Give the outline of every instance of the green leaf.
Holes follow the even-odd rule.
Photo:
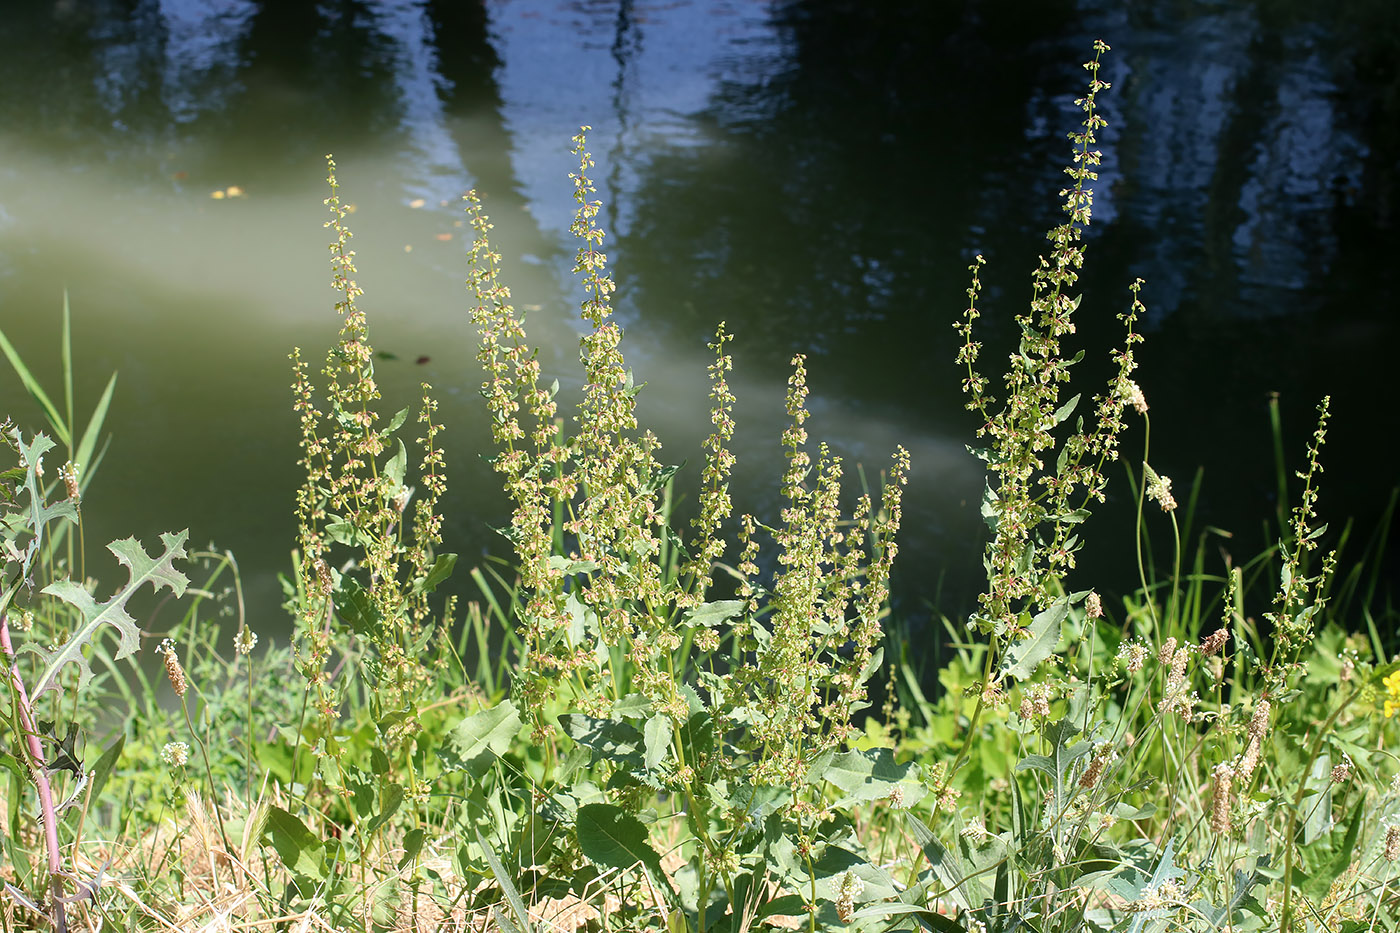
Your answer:
[[[324,877],[323,871],[325,848],[324,843],[312,833],[298,817],[275,805],[270,805],[266,816],[264,836],[270,836],[272,844],[284,865],[297,874],[318,880]]]
[[[601,867],[629,870],[640,863],[656,877],[661,877],[659,854],[649,844],[646,828],[636,817],[613,805],[595,803],[580,807],[576,818],[576,829],[581,852],[590,860]]]
[[[105,749],[93,768],[91,798],[94,802],[98,801],[110,773],[118,760],[124,747],[125,735],[119,735],[115,741]]]
[[[714,627],[720,625],[742,612],[745,605],[745,600],[721,600],[706,603],[686,613],[683,619],[683,624],[694,626]]]
[[[962,910],[971,910],[975,904],[980,907],[981,898],[975,898],[975,893],[967,887],[967,873],[957,856],[942,846],[925,824],[911,813],[906,813],[906,823],[915,841],[920,847],[928,861],[935,876],[944,887],[947,893]]]
[[[1000,513],[1000,501],[989,480],[985,486],[980,508],[980,514],[992,533],[996,534]]]
[[[652,710],[652,702],[644,694],[632,693],[623,696],[614,701],[612,709],[613,716],[628,719],[636,719],[647,718]]]
[[[406,407],[399,411],[393,416],[385,429],[385,434],[391,434],[397,430],[405,421],[411,409]]]
[[[425,828],[418,827],[409,830],[405,833],[403,841],[404,854],[398,863],[397,867],[401,871],[417,857],[421,851],[425,840]]]
[[[32,397],[37,401],[44,410],[46,418],[60,441],[66,446],[71,443],[71,438],[64,420],[57,407],[50,399],[33,375],[25,365],[21,357],[5,335],[0,330],[0,348]]]
[[[89,418],[85,429],[75,453],[75,463],[80,467],[79,480],[80,491],[85,491],[95,473],[101,458],[94,459],[94,452],[114,391],[117,380],[117,374],[113,373],[108,382],[102,395]]]
[[[1063,423],[1072,415],[1080,400],[1082,394],[1076,394],[1056,411],[1054,417],[1054,424],[1058,425]]]
[[[402,805],[405,796],[403,787],[397,783],[390,782],[384,790],[384,802],[379,812],[368,823],[365,830],[365,834],[370,837],[392,818]]]
[[[519,926],[518,929],[529,932],[532,928],[528,912],[518,890],[505,870],[503,865],[493,848],[478,830],[476,837],[485,858]],[[497,914],[498,926],[504,918]]]
[[[890,748],[876,748],[866,750],[853,750],[835,755],[823,774],[824,779],[846,793],[846,803],[869,801],[888,798],[897,787],[904,796],[904,805],[913,805],[927,793],[919,777],[915,763],[896,764]]]
[[[445,746],[436,753],[448,770],[466,770],[478,776],[499,756],[505,753],[520,730],[522,723],[516,708],[510,700],[504,700],[493,708],[480,711],[464,718],[447,736]]]
[[[46,666],[34,690],[35,698],[56,685],[56,678],[64,666],[71,663],[79,667],[79,690],[92,678],[92,672],[81,649],[96,636],[103,625],[110,625],[117,630],[119,643],[113,659],[122,660],[139,648],[139,629],[124,606],[140,586],[149,581],[157,592],[167,586],[176,597],[183,596],[189,580],[172,566],[174,559],[187,557],[183,546],[189,534],[187,530],[176,534],[164,533],[160,536],[165,551],[153,559],[133,537],[109,543],[108,549],[130,573],[128,583],[106,602],[99,604],[85,588],[71,581],[63,581],[48,585],[42,592],[68,602],[82,613],[83,622],[70,639],[53,651],[39,651]]]
[[[425,576],[413,583],[412,589],[415,594],[423,594],[430,593],[450,576],[455,566],[458,554],[448,553],[437,556]]]
[[[1003,665],[1004,676],[1022,680],[1028,679],[1043,660],[1051,656],[1061,636],[1063,624],[1068,614],[1069,598],[1061,596],[1033,618],[1026,636],[1008,647]]]
[[[407,465],[407,452],[403,440],[399,439],[396,442],[396,450],[392,457],[385,464],[383,474],[392,484],[395,490],[403,486]]]
[[[623,721],[597,719],[581,714],[571,714],[561,718],[560,723],[566,734],[576,742],[594,751],[594,760],[605,759],[628,759],[639,765],[641,764],[641,750],[644,744],[644,737],[638,729]]]
[[[645,755],[644,762],[646,770],[651,771],[656,769],[666,758],[670,750],[671,739],[673,734],[673,725],[669,715],[659,712],[647,720],[644,729]]]

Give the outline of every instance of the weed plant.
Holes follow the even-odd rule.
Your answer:
[[[703,445],[694,519],[675,523],[670,506],[687,477],[637,419],[638,383],[626,365],[583,128],[574,141],[583,392],[571,414],[541,367],[505,284],[483,201],[469,193],[470,296],[498,474],[514,511],[504,534],[514,555],[470,570],[477,600],[438,597],[457,560],[439,549],[446,475],[431,387],[422,386],[415,439],[404,439],[412,405],[386,418],[333,161],[329,165],[332,278],[342,330],[315,381],[299,350],[291,355],[305,479],[294,503],[300,532],[284,587],[295,630],[288,645],[262,644],[243,614],[237,560],[213,547],[186,553],[187,534],[164,535],[157,555],[128,539],[108,546],[130,577],[101,603],[84,559],[82,513],[115,376],[82,432],[75,426],[67,307],[63,313],[64,408],[55,405],[2,333],[2,348],[58,440],[5,423],[0,639],[7,678],[3,930],[656,930],[722,933],[768,930],[987,931],[1395,930],[1400,852],[1399,665],[1384,654],[1398,614],[1378,601],[1378,561],[1395,498],[1366,550],[1343,561],[1353,530],[1331,535],[1317,517],[1328,401],[1296,479],[1293,510],[1276,517],[1277,546],[1237,561],[1223,532],[1193,526],[1199,479],[1185,498],[1149,464],[1149,403],[1134,379],[1142,282],[1131,283],[1110,382],[1081,410],[1073,350],[1101,127],[1098,42],[1061,204],[999,392],[979,368],[980,256],[973,265],[958,360],[986,466],[987,586],[965,627],[945,620],[952,654],[931,700],[904,621],[889,619],[887,601],[910,459],[897,448],[877,489],[842,514],[843,460],[809,438],[805,360],[792,359],[778,513],[735,516],[728,492],[737,401],[729,389],[731,333],[721,324],[710,347],[711,434]],[[1114,600],[1074,567],[1091,511],[1119,470],[1137,503],[1138,589]],[[132,616],[144,584],[188,598],[182,614]],[[165,677],[118,661],[157,656]],[[872,686],[885,685],[884,710],[870,709]],[[44,457],[68,457],[48,476]],[[1172,544],[1156,561],[1149,540]]]

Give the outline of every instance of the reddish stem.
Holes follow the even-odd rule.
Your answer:
[[[33,720],[31,704],[17,665],[5,614],[0,614],[0,646],[9,662],[11,682],[17,694],[20,723],[32,760],[30,771],[38,792],[44,829],[56,930],[60,933],[66,933],[66,921],[62,900],[62,881],[60,876],[62,862],[52,790],[48,777],[43,747]]]

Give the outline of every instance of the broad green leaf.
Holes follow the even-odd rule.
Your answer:
[[[1019,680],[1024,680],[1030,677],[1041,662],[1051,656],[1061,636],[1063,624],[1068,614],[1069,602],[1068,597],[1059,597],[1048,607],[1034,616],[1028,628],[1028,634],[1008,647],[1003,665],[1003,672],[1005,676]]]
[[[366,836],[372,837],[374,833],[391,819],[400,808],[405,796],[403,787],[399,784],[390,782],[384,790],[384,802],[379,812],[368,823],[365,830]]]
[[[433,564],[423,578],[414,582],[412,588],[414,593],[419,594],[430,593],[450,576],[457,560],[457,553],[447,553],[436,556]]]
[[[438,750],[438,756],[448,770],[466,770],[477,775],[492,763],[497,757],[505,753],[520,730],[522,723],[516,708],[510,700],[504,700],[493,708],[479,711],[466,717],[447,735],[444,747]]]
[[[46,666],[34,690],[35,697],[56,686],[56,678],[66,664],[76,664],[79,669],[79,690],[92,678],[92,672],[82,651],[83,647],[94,639],[103,625],[110,625],[117,630],[119,644],[113,659],[120,660],[130,655],[139,648],[139,629],[124,606],[140,586],[149,582],[157,592],[165,586],[177,597],[183,596],[189,581],[184,574],[174,569],[173,560],[187,556],[183,546],[188,536],[188,530],[176,534],[164,533],[160,536],[165,551],[153,559],[133,537],[109,543],[108,549],[129,572],[128,583],[106,602],[99,604],[85,588],[71,581],[63,581],[48,585],[42,592],[68,602],[81,612],[83,621],[71,638],[53,651],[39,650]]]
[[[1072,415],[1080,400],[1082,394],[1076,394],[1056,411],[1054,417],[1054,424],[1058,425],[1063,423]]]
[[[629,719],[636,719],[647,718],[652,710],[652,701],[641,693],[631,693],[621,697],[614,701],[612,709],[613,716]]]
[[[271,836],[271,842],[284,865],[297,874],[318,880],[324,877],[323,872],[325,849],[324,843],[312,833],[298,817],[275,805],[269,805],[264,828],[264,836]]]
[[[996,533],[1001,509],[998,496],[988,480],[981,502],[980,513],[989,530],[994,534]]]
[[[743,611],[745,604],[744,600],[720,600],[706,603],[686,613],[682,623],[687,625],[711,627],[719,625],[729,620]]]
[[[896,764],[890,748],[874,748],[866,750],[853,750],[835,755],[823,773],[823,778],[845,792],[847,803],[870,801],[888,798],[898,788],[905,806],[914,804],[926,794],[926,790],[919,778],[915,763]]]
[[[591,861],[602,867],[628,870],[641,863],[657,877],[661,875],[659,854],[650,846],[645,826],[634,816],[613,805],[605,804],[589,804],[579,808],[576,820],[576,829],[581,852]]]
[[[641,763],[641,750],[644,744],[644,738],[640,730],[623,721],[597,719],[581,714],[571,714],[561,718],[560,722],[566,733],[576,742],[593,750],[595,758],[622,759],[633,759],[637,765]]]
[[[653,771],[664,761],[670,751],[671,740],[673,733],[673,726],[670,716],[664,713],[657,713],[647,720],[644,729],[645,755],[644,762],[646,770]]]

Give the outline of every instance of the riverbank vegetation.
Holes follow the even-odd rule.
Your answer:
[[[1096,181],[1100,42],[1095,50],[1062,200],[1065,221],[1050,232],[1005,374],[982,375],[980,257],[972,266],[959,360],[975,454],[986,466],[986,588],[965,626],[944,620],[954,659],[940,671],[925,671],[917,635],[887,607],[910,457],[894,449],[873,489],[842,489],[851,465],[812,438],[804,358],[791,360],[779,508],[769,515],[734,515],[729,441],[742,408],[729,389],[731,331],[721,324],[710,347],[711,431],[695,469],[679,470],[636,416],[641,382],[626,366],[584,133],[575,138],[576,267],[583,289],[582,398],[570,412],[537,360],[502,276],[485,205],[472,193],[464,206],[476,235],[467,281],[499,478],[512,507],[509,559],[466,570],[442,549],[440,504],[448,477],[431,386],[409,407],[381,398],[347,219],[330,161],[331,257],[341,332],[316,376],[298,349],[291,356],[304,482],[293,504],[300,529],[284,585],[294,636],[278,645],[248,626],[233,554],[188,549],[186,532],[91,549],[81,529],[113,381],[82,428],[76,424],[65,312],[65,384],[57,405],[6,341],[2,346],[48,422],[43,434],[6,423],[0,633],[7,672],[3,929],[117,930],[888,931],[1394,930],[1400,915],[1400,661],[1390,660],[1398,620],[1377,569],[1394,498],[1369,545],[1321,521],[1328,400],[1296,477],[1279,476],[1293,503],[1267,552],[1237,555],[1194,527],[1194,496],[1151,468],[1149,401],[1134,379],[1144,283],[1130,283],[1117,318],[1123,336],[1106,386],[1075,385],[1078,283]],[[1120,600],[1075,561],[1110,485],[1138,502],[1138,583]],[[154,594],[183,599],[162,609],[161,675],[138,663]],[[114,558],[128,578],[114,590],[89,579]],[[473,599],[440,595],[452,575],[471,580]],[[680,494],[696,503],[684,522],[671,507]]]

